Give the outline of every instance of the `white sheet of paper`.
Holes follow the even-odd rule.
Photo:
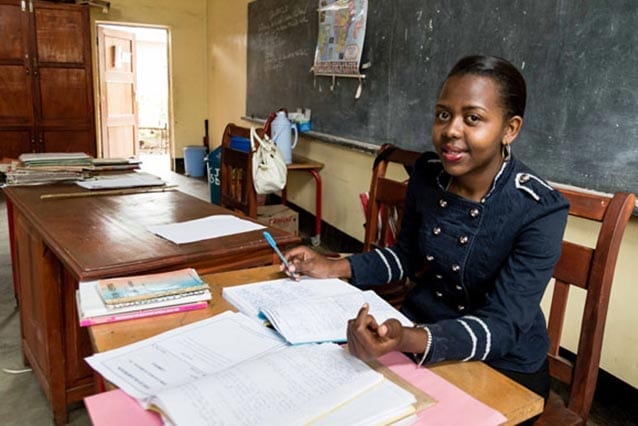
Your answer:
[[[287,345],[279,335],[271,330],[258,324],[243,314],[227,311],[213,317],[178,328],[124,347],[96,354],[86,358],[87,363],[103,377],[117,386],[146,406],[150,397],[167,388],[191,382],[267,352],[279,349]]]
[[[378,325],[391,318],[399,320],[403,326],[411,327],[413,323],[399,311],[371,290],[361,292],[335,295],[327,297],[311,299],[301,299],[291,303],[280,301],[274,304],[262,305],[261,312],[289,343],[295,344],[330,341],[335,342],[345,342],[347,338],[347,320],[354,319],[365,302],[369,305],[369,314],[375,317]]]
[[[301,302],[305,300],[351,293],[360,293],[359,289],[340,279],[318,279],[302,276],[299,282],[286,278],[223,288],[222,296],[237,309],[249,316],[256,318],[260,317],[260,311],[262,307],[280,303],[290,303]]]
[[[416,399],[413,394],[402,388],[390,380],[385,380],[376,386],[312,423],[313,426],[325,426],[338,425],[361,426],[389,424],[396,420],[414,413],[414,406]]]
[[[166,239],[178,244],[190,243],[192,242],[215,238],[257,230],[266,228],[263,225],[239,218],[232,215],[215,215],[189,221],[170,224],[149,226],[148,230]]]

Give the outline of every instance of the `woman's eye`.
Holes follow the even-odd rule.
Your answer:
[[[480,121],[480,117],[479,116],[475,114],[471,114],[466,117],[467,122],[471,124],[474,124]]]
[[[436,113],[436,118],[439,120],[445,120],[449,119],[449,113],[445,111],[440,111]]]

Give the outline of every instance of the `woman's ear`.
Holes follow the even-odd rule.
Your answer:
[[[522,127],[523,122],[523,118],[517,115],[516,115],[508,119],[505,127],[505,131],[502,143],[508,145],[514,142],[520,131]]]

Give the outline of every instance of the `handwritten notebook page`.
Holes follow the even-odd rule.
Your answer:
[[[403,326],[411,327],[414,323],[373,291],[369,290],[361,292],[356,292],[312,299],[307,298],[290,303],[278,303],[261,306],[261,311],[278,332],[291,344],[331,341],[336,342],[345,342],[347,338],[347,321],[355,317],[365,302],[369,305],[369,314],[373,316],[379,324],[391,318],[398,319]]]
[[[301,302],[305,300],[351,293],[359,293],[359,289],[342,280],[336,279],[315,279],[303,275],[299,282],[286,278],[222,288],[222,296],[237,309],[247,315],[255,318],[260,317],[261,307],[281,303],[292,303]]]
[[[174,388],[164,390],[153,399],[154,404],[167,414],[174,423],[197,426],[210,424],[210,419],[215,419],[217,424],[260,425],[281,425],[306,424],[326,413],[331,411],[344,402],[349,401],[383,381],[384,377],[338,346],[333,344],[292,346],[239,364],[223,372]]]

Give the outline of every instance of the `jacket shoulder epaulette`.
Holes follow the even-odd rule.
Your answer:
[[[554,191],[554,189],[545,181],[534,174],[529,172],[519,172],[515,174],[514,182],[515,188],[538,202],[540,202],[544,195]]]

